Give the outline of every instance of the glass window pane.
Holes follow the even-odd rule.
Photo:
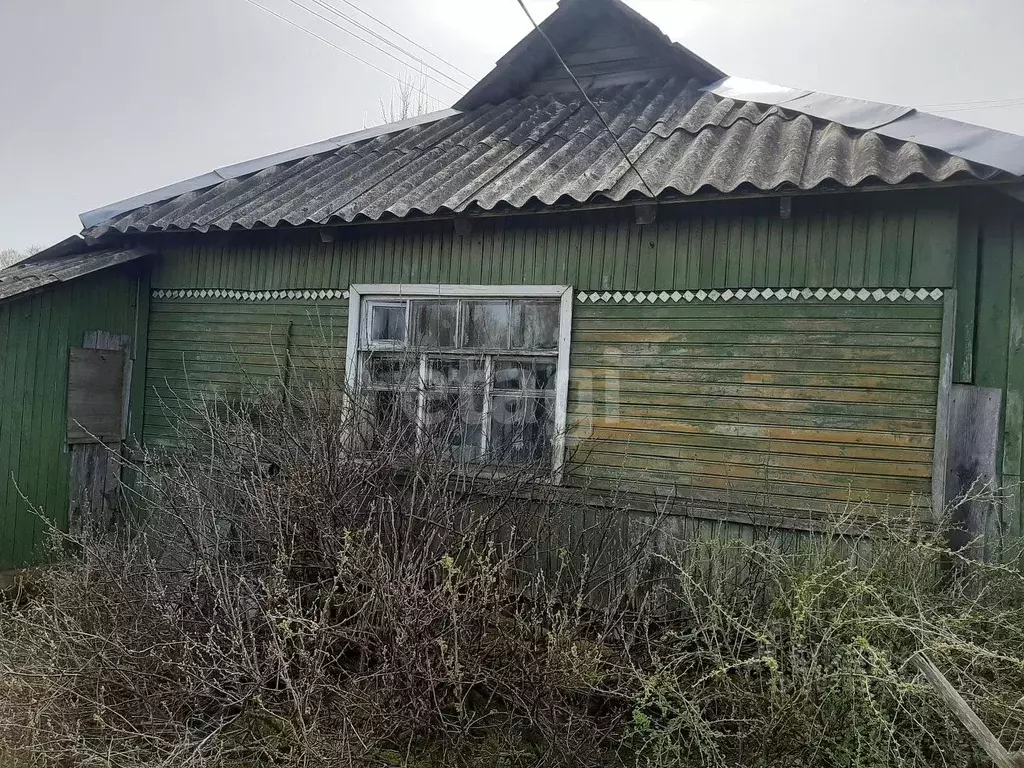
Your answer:
[[[404,342],[406,338],[406,308],[404,304],[373,304],[370,308],[370,331],[369,338],[371,342],[389,341],[394,342]]]
[[[426,380],[427,389],[456,389],[483,392],[486,384],[486,375],[485,360],[478,358],[450,358],[446,359],[430,358],[427,363]]]
[[[366,356],[363,367],[365,383],[374,388],[403,389],[415,390],[417,383],[418,363],[415,356],[398,353],[385,354],[373,353]]]
[[[416,428],[417,396],[412,393],[392,391],[376,391],[370,393],[366,401],[367,418],[360,420],[366,426],[360,430],[363,444],[367,447],[380,446],[392,447],[397,446],[413,449],[415,444]]]
[[[512,343],[513,349],[552,350],[557,349],[558,343],[560,312],[560,302],[546,302],[516,301],[513,304]]]
[[[553,394],[555,387],[557,365],[554,360],[546,358],[531,360],[511,360],[499,358],[495,360],[493,372],[493,382],[495,390],[509,392],[513,394],[528,391],[549,391]]]
[[[544,396],[522,397],[504,395],[494,395],[491,402],[489,450],[489,460],[495,463],[517,465],[551,460],[554,425],[554,398]]]
[[[483,391],[442,389],[430,389],[425,392],[422,422],[424,447],[427,451],[462,462],[478,460],[482,452],[483,406]]]
[[[415,344],[422,347],[435,348],[454,348],[457,343],[457,321],[458,303],[454,301],[447,302],[433,301],[418,301],[412,303],[412,314],[414,319],[415,337]]]
[[[464,346],[468,348],[483,349],[509,349],[510,307],[508,301],[465,302],[463,306]]]

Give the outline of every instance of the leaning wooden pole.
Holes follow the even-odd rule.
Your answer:
[[[1024,768],[1024,760],[1021,753],[1010,753],[1002,745],[997,738],[924,652],[917,652],[911,659],[911,663],[923,674],[935,688],[941,697],[956,715],[998,768]]]

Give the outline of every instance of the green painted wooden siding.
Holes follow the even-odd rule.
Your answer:
[[[100,330],[131,336],[142,343],[137,329],[139,292],[148,292],[147,283],[124,271],[113,270],[0,304],[0,570],[24,566],[38,560],[45,536],[44,522],[31,512],[22,495],[40,512],[61,527],[66,526],[69,507],[68,489],[70,465],[65,443],[67,422],[66,407],[68,348],[82,345],[85,333]]]
[[[622,368],[615,403],[619,424],[599,421],[591,444],[594,482],[646,470],[649,491],[687,487],[692,495],[761,505],[767,490],[794,510],[813,511],[852,497],[903,505],[929,493],[942,309],[936,303],[846,304],[829,301],[801,304],[764,302],[735,309],[689,305],[578,305],[574,331],[571,419],[588,407],[581,388],[586,377],[600,383],[609,368]],[[654,225],[637,225],[632,209],[473,220],[471,234],[460,237],[451,221],[337,228],[327,244],[316,230],[167,236],[152,279],[155,288],[234,291],[343,290],[356,283],[570,284],[578,291],[659,291],[765,287],[952,287],[959,249],[956,200],[924,194],[796,198],[791,219],[781,219],[777,201],[661,206]],[[338,361],[344,356],[345,302],[248,301],[211,297],[153,301],[146,434],[151,441],[169,440],[173,431],[163,404],[170,396],[217,392],[228,396],[280,375],[286,326],[305,327],[310,310],[329,314]]]
[[[809,302],[733,301],[727,303],[605,304],[577,306],[574,318],[569,422],[581,436],[576,443],[585,461],[584,474],[596,488],[617,487],[710,505],[731,503],[756,508],[822,512],[851,502],[928,509],[943,311],[941,302]]]
[[[242,395],[267,391],[268,386],[283,386],[286,379],[296,382],[303,377],[337,376],[343,370],[347,331],[347,301],[342,299],[325,301],[284,300],[261,302],[216,299],[152,300],[148,352],[148,389],[146,399],[146,440],[153,445],[175,441],[177,419],[183,405],[204,397],[235,399]]]
[[[1002,483],[1007,492],[1004,520],[1008,533],[1024,533],[1024,507],[1020,485],[1024,474],[1024,328],[1024,219],[1018,203],[993,197],[992,203],[983,209],[967,208],[961,220],[961,251],[958,266],[958,317],[955,373],[959,382],[1000,389],[1004,392],[1002,437],[998,460]]]
[[[768,287],[951,287],[957,251],[957,212],[955,204],[926,196],[908,200],[889,192],[880,197],[842,195],[832,200],[795,199],[792,219],[780,219],[777,200],[740,204],[662,206],[657,224],[637,226],[632,210],[616,209],[588,214],[555,214],[474,220],[471,235],[457,236],[452,222],[338,228],[333,243],[323,244],[317,231],[230,233],[175,239],[167,235],[153,279],[158,288],[287,289],[343,289],[354,283],[565,284],[588,290],[654,290]]]

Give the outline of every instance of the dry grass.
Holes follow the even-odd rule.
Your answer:
[[[36,766],[200,767],[269,765],[552,766],[919,766],[984,764],[957,722],[907,663],[912,651],[926,647],[1011,750],[1024,743],[1024,582],[1016,563],[950,570],[943,532],[925,533],[908,520],[883,519],[857,539],[840,519],[831,532],[787,549],[770,533],[755,542],[650,540],[650,529],[624,529],[622,512],[595,513],[525,469],[469,480],[434,451],[411,451],[402,436],[379,428],[365,441],[337,398],[311,392],[243,407],[197,409],[187,450],[152,457],[132,508],[134,524],[56,537],[64,558],[0,611],[0,761]]]

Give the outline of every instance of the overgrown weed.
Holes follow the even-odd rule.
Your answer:
[[[839,514],[821,532],[784,545],[781,535],[765,530],[752,542],[668,539],[662,524],[623,526],[626,509],[588,507],[584,491],[553,487],[535,468],[484,468],[473,477],[395,426],[375,424],[371,436],[341,397],[310,390],[243,406],[197,406],[182,444],[138,468],[140,493],[119,525],[85,525],[54,540],[64,556],[32,576],[32,594],[0,610],[0,757],[30,766],[116,766],[120,768],[343,765],[464,766],[964,766],[985,764],[958,722],[907,662],[915,650],[926,649],[1010,750],[1024,743],[1024,583],[1009,541],[1004,563],[953,568],[945,532],[879,512],[870,525]]]

